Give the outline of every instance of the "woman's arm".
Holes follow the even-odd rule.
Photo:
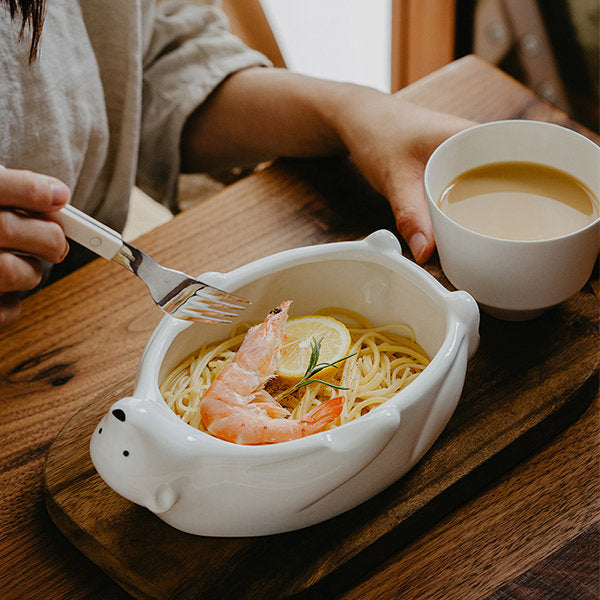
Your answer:
[[[418,262],[425,262],[432,254],[434,247],[433,233],[426,205],[423,184],[423,174],[426,161],[435,148],[447,137],[474,124],[462,119],[428,110],[391,95],[366,87],[311,78],[278,69],[250,68],[238,72],[227,79],[188,120],[182,136],[182,165],[186,171],[210,171],[217,168],[252,164],[278,156],[299,157],[322,156],[347,153],[374,188],[388,199],[393,210],[398,228]]]

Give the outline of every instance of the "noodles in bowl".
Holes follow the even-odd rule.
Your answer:
[[[331,428],[352,421],[385,402],[414,380],[429,363],[429,358],[417,342],[411,328],[406,323],[376,327],[361,314],[342,308],[323,308],[314,314],[334,318],[349,334],[350,343],[345,356],[330,367],[308,379],[312,382],[298,387],[298,381],[290,381],[285,377],[270,374],[264,390],[281,408],[260,404],[264,399],[261,391],[256,411],[265,410],[273,416],[301,422],[322,407],[341,396],[343,400],[340,412],[321,429]],[[235,326],[226,340],[206,344],[172,370],[159,386],[164,401],[183,421],[200,430],[210,434],[202,417],[201,403],[213,383],[233,361],[251,325],[246,323]],[[316,345],[317,357],[322,339],[313,338],[310,343]],[[289,344],[283,342],[283,352],[290,351]],[[253,407],[258,402],[252,401],[249,406]]]

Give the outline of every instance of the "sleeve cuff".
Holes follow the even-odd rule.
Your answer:
[[[228,31],[227,19],[219,10],[212,7],[161,1],[156,17],[155,28],[145,58],[142,100],[142,117],[137,179],[136,184],[154,199],[176,210],[177,184],[181,166],[180,143],[183,127],[191,113],[229,76],[237,71],[254,66],[272,66],[262,54],[247,47],[236,37]]]

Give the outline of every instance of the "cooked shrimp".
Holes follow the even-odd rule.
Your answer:
[[[331,399],[314,408],[300,420],[285,418],[290,413],[273,399],[263,387],[272,378],[282,356],[282,348],[285,338],[284,329],[291,301],[285,301],[267,315],[264,322],[249,329],[234,359],[213,382],[201,400],[200,411],[204,426],[212,435],[230,442],[253,445],[282,442],[310,435],[323,429],[341,414],[343,401],[341,397]]]

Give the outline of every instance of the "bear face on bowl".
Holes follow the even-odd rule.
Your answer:
[[[164,402],[158,387],[172,369],[206,342],[227,338],[230,326],[187,323],[165,317],[155,329],[142,355],[134,395],[117,401],[97,425],[90,443],[91,458],[99,474],[117,493],[146,508],[177,529],[197,535],[224,536],[248,536],[274,534],[313,525],[355,507],[391,485],[416,464],[441,433],[455,409],[463,387],[467,362],[477,348],[479,316],[476,302],[465,291],[450,292],[424,270],[402,256],[397,238],[389,231],[379,231],[360,241],[315,245],[274,254],[225,274],[208,273],[201,276],[210,283],[252,300],[252,305],[244,311],[244,320],[258,322],[283,299],[293,299],[294,316],[310,314],[325,306],[341,306],[362,314],[377,326],[398,322],[408,323],[431,360],[420,376],[386,402],[350,423],[296,440],[259,446],[242,446],[215,438],[183,422]]]

